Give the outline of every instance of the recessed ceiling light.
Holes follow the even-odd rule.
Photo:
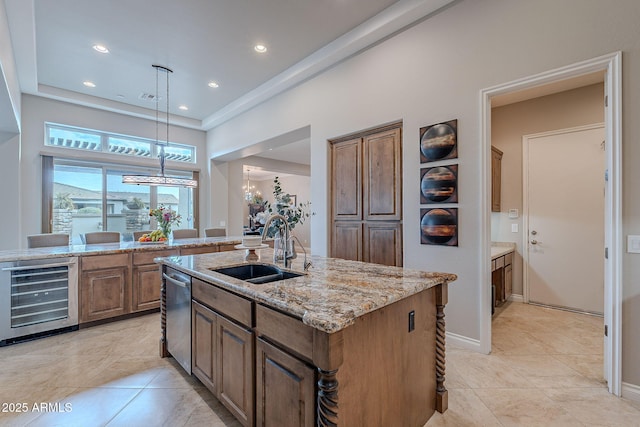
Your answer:
[[[259,53],[264,53],[267,51],[267,47],[266,46],[261,44],[258,44],[254,46],[254,50]]]
[[[98,44],[94,44],[96,45],[93,45],[93,49],[98,52],[104,54],[109,53],[109,49],[103,45]]]
[[[87,87],[94,88],[96,87],[95,83],[94,83],[90,81],[84,81],[83,84],[84,85]]]
[[[187,111],[188,109],[189,108],[185,105],[181,105],[178,107],[180,110]]]
[[[214,88],[218,88],[219,86],[219,84],[218,83],[214,81],[210,81],[208,84],[209,87]]]

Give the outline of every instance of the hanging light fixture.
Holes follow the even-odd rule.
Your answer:
[[[253,191],[255,188],[255,186],[251,185],[250,180],[250,171],[251,170],[247,169],[247,184],[243,186],[245,200],[249,202],[254,198],[254,194]],[[258,190],[257,194],[260,195],[260,193]]]
[[[156,145],[159,149],[160,175],[123,175],[122,179],[122,183],[139,185],[160,186],[168,186],[179,187],[196,188],[198,184],[196,180],[189,178],[170,176],[166,176],[164,171],[166,158],[165,149],[169,144],[169,74],[174,72],[172,70],[164,66],[152,64],[156,71]],[[159,74],[161,71],[166,73],[166,140],[161,142],[159,139],[159,127],[160,123],[159,116]]]

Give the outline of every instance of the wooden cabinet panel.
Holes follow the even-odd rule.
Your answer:
[[[233,244],[222,244],[218,246],[218,250],[219,252],[232,251],[236,250],[235,247],[237,245]]]
[[[331,257],[402,266],[402,161],[401,124],[397,123],[380,129],[363,132],[344,140],[331,143],[331,189],[332,207]],[[375,225],[382,221],[388,221],[384,224]],[[393,227],[388,223],[395,220]]]
[[[302,426],[309,427],[314,425],[315,399],[314,400],[315,373],[312,368],[262,340],[257,339],[256,349],[256,425],[265,427],[294,426]]]
[[[501,161],[503,154],[500,150],[492,146],[491,149],[491,181],[492,185],[491,192],[491,210],[494,212],[501,212]]]
[[[132,298],[131,311],[134,312],[152,309],[159,308],[160,304],[161,285],[162,281],[161,277],[160,266],[154,264],[149,265],[139,266],[133,268],[132,289]]]
[[[402,266],[402,228],[400,223],[396,222],[390,222],[370,221],[365,223],[364,232],[364,261],[374,263],[392,266]]]
[[[252,301],[251,301],[198,279],[192,278],[192,297],[200,302],[240,323],[249,327],[252,326]]]
[[[253,385],[254,371],[253,356],[254,352],[253,335],[251,331],[244,329],[221,316],[217,318],[217,329],[218,387],[219,399],[234,415],[244,426],[252,426],[254,418],[254,389]]]
[[[130,263],[130,254],[125,253],[123,254],[95,255],[81,257],[81,267],[83,271],[105,269],[115,267],[127,267]]]
[[[212,393],[217,394],[216,386],[217,342],[216,336],[217,326],[217,315],[211,310],[194,301],[192,303],[192,372]]]
[[[129,292],[130,288],[129,271],[128,267],[116,267],[97,270],[82,271],[80,287],[80,299],[81,303],[80,318],[80,323],[108,318],[129,313]]]
[[[302,321],[288,315],[281,313],[258,304],[256,307],[256,330],[259,335],[268,336],[270,340],[278,343],[304,358],[311,360],[313,356],[313,328],[302,323]]]
[[[333,228],[332,249],[331,257],[360,261],[363,259],[362,246],[362,230],[363,224],[359,221],[336,221]]]
[[[512,293],[512,265],[510,264],[504,267],[504,283],[505,299],[508,300]]]
[[[401,195],[402,191],[400,129],[398,128],[364,137],[364,177],[363,181],[364,187],[364,220],[401,220]]]
[[[332,150],[332,173],[333,215],[335,220],[355,219],[358,220],[362,219],[361,211],[362,207],[361,202],[362,186],[361,181],[362,177],[361,168],[361,139],[357,138],[352,140],[340,142],[333,145]]]
[[[184,256],[189,255],[195,255],[199,254],[208,253],[218,252],[218,247],[216,246],[208,246],[204,247],[182,248],[180,250],[180,255]]]

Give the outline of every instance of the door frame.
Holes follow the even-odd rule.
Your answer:
[[[481,274],[480,288],[480,350],[488,354],[491,350],[491,273],[490,265],[491,223],[490,201],[491,193],[490,169],[491,131],[491,97],[501,95],[605,70],[604,88],[607,99],[605,110],[605,131],[607,148],[606,163],[608,179],[606,183],[609,197],[605,204],[605,244],[608,249],[609,261],[605,266],[605,323],[608,327],[608,336],[605,341],[605,370],[609,392],[617,396],[621,396],[622,316],[622,259],[623,249],[622,226],[622,161],[621,157],[622,119],[622,52],[618,51],[598,57],[484,89],[480,91],[481,177],[479,191],[481,195],[481,244],[479,261]]]
[[[522,137],[522,204],[522,219],[523,223],[522,228],[523,232],[521,242],[523,250],[522,257],[523,263],[522,267],[523,277],[523,302],[528,304],[530,297],[530,290],[528,270],[529,264],[529,237],[528,233],[529,227],[529,202],[528,198],[529,188],[529,148],[530,140],[545,137],[554,136],[583,131],[605,128],[605,123],[596,123],[592,124],[532,134],[527,134]],[[605,206],[607,201],[605,198]]]

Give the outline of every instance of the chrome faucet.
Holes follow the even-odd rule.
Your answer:
[[[290,264],[290,260],[293,256],[293,254],[290,254],[288,250],[288,244],[290,233],[290,229],[288,223],[286,219],[283,215],[279,214],[271,214],[265,222],[262,235],[262,241],[264,241],[267,236],[268,229],[272,221],[278,219],[282,221],[284,225],[285,233],[284,231],[283,254],[283,260],[286,268],[288,263]],[[277,261],[277,252],[274,247],[274,263],[278,262]]]

